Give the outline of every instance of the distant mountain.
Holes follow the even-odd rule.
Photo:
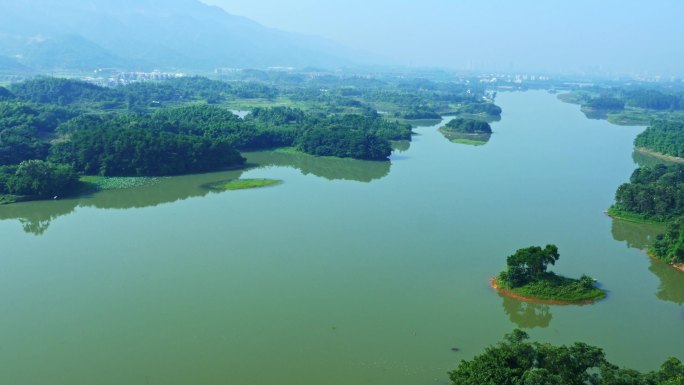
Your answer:
[[[16,59],[4,56],[0,56],[0,73],[23,73],[30,72],[30,69],[23,65],[19,63]]]
[[[232,15],[217,7],[204,4],[197,0],[60,0],[26,0],[18,1],[0,0],[2,7],[0,14],[0,55],[17,59],[18,64],[40,69],[93,69],[103,67],[134,69],[165,69],[208,70],[220,67],[337,67],[355,62],[355,53],[341,46],[323,39],[288,33],[268,28],[246,18]]]

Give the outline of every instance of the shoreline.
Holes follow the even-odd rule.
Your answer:
[[[684,273],[684,263],[668,263],[660,259],[648,252],[648,250],[643,250],[644,253],[650,258],[654,260],[662,263],[665,264],[673,269],[678,271],[682,273]]]
[[[561,305],[565,306],[570,305],[583,305],[592,304],[597,302],[593,300],[589,300],[574,302],[557,300],[539,299],[541,298],[528,297],[518,294],[506,289],[501,288],[496,281],[496,277],[491,277],[489,281],[490,287],[496,291],[499,294],[506,297],[526,302],[543,304],[552,305]]]
[[[635,151],[652,156],[657,158],[675,163],[684,163],[684,158],[677,157],[650,150],[646,148],[642,147],[635,147]]]

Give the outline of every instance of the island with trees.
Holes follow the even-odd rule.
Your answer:
[[[507,269],[491,280],[491,284],[500,294],[527,301],[535,301],[554,304],[583,304],[590,303],[605,298],[606,292],[595,286],[595,280],[585,275],[578,279],[564,277],[547,270],[549,264],[554,265],[560,256],[556,245],[546,245],[543,249],[537,245],[517,250],[516,253],[507,258]]]
[[[608,361],[605,354],[601,348],[578,342],[568,345],[557,346],[547,343],[528,341],[529,335],[524,331],[517,329],[510,334],[506,335],[502,341],[493,346],[486,348],[485,352],[469,360],[462,360],[456,369],[448,373],[452,385],[512,385],[535,384],[582,385],[588,384],[603,385],[679,385],[684,383],[684,364],[676,358],[669,358],[656,370],[644,373],[630,368],[622,368]]]
[[[492,131],[490,124],[485,121],[477,119],[457,117],[450,121],[443,127],[438,130],[448,139],[452,142],[461,144],[478,145],[482,145],[487,143],[491,137]]]

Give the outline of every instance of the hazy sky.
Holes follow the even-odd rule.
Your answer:
[[[684,74],[684,0],[537,0],[355,0],[335,1],[295,0],[284,1],[268,0],[202,0],[207,3],[221,6],[230,13],[247,17],[269,27],[325,37],[351,47],[377,53],[399,64],[479,69],[483,67],[510,70],[576,71],[590,68],[623,72],[656,72]]]

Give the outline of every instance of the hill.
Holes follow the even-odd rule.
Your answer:
[[[68,0],[57,2],[45,0],[25,0],[4,5],[0,18],[0,55],[18,59],[18,64],[41,69],[91,69],[106,67],[146,70],[156,69],[210,70],[223,67],[338,67],[352,62],[343,56],[350,54],[344,47],[319,39],[267,28],[249,19],[229,14],[220,8],[204,4],[197,0],[172,0],[161,2],[150,0],[125,0],[114,2],[103,0]]]

